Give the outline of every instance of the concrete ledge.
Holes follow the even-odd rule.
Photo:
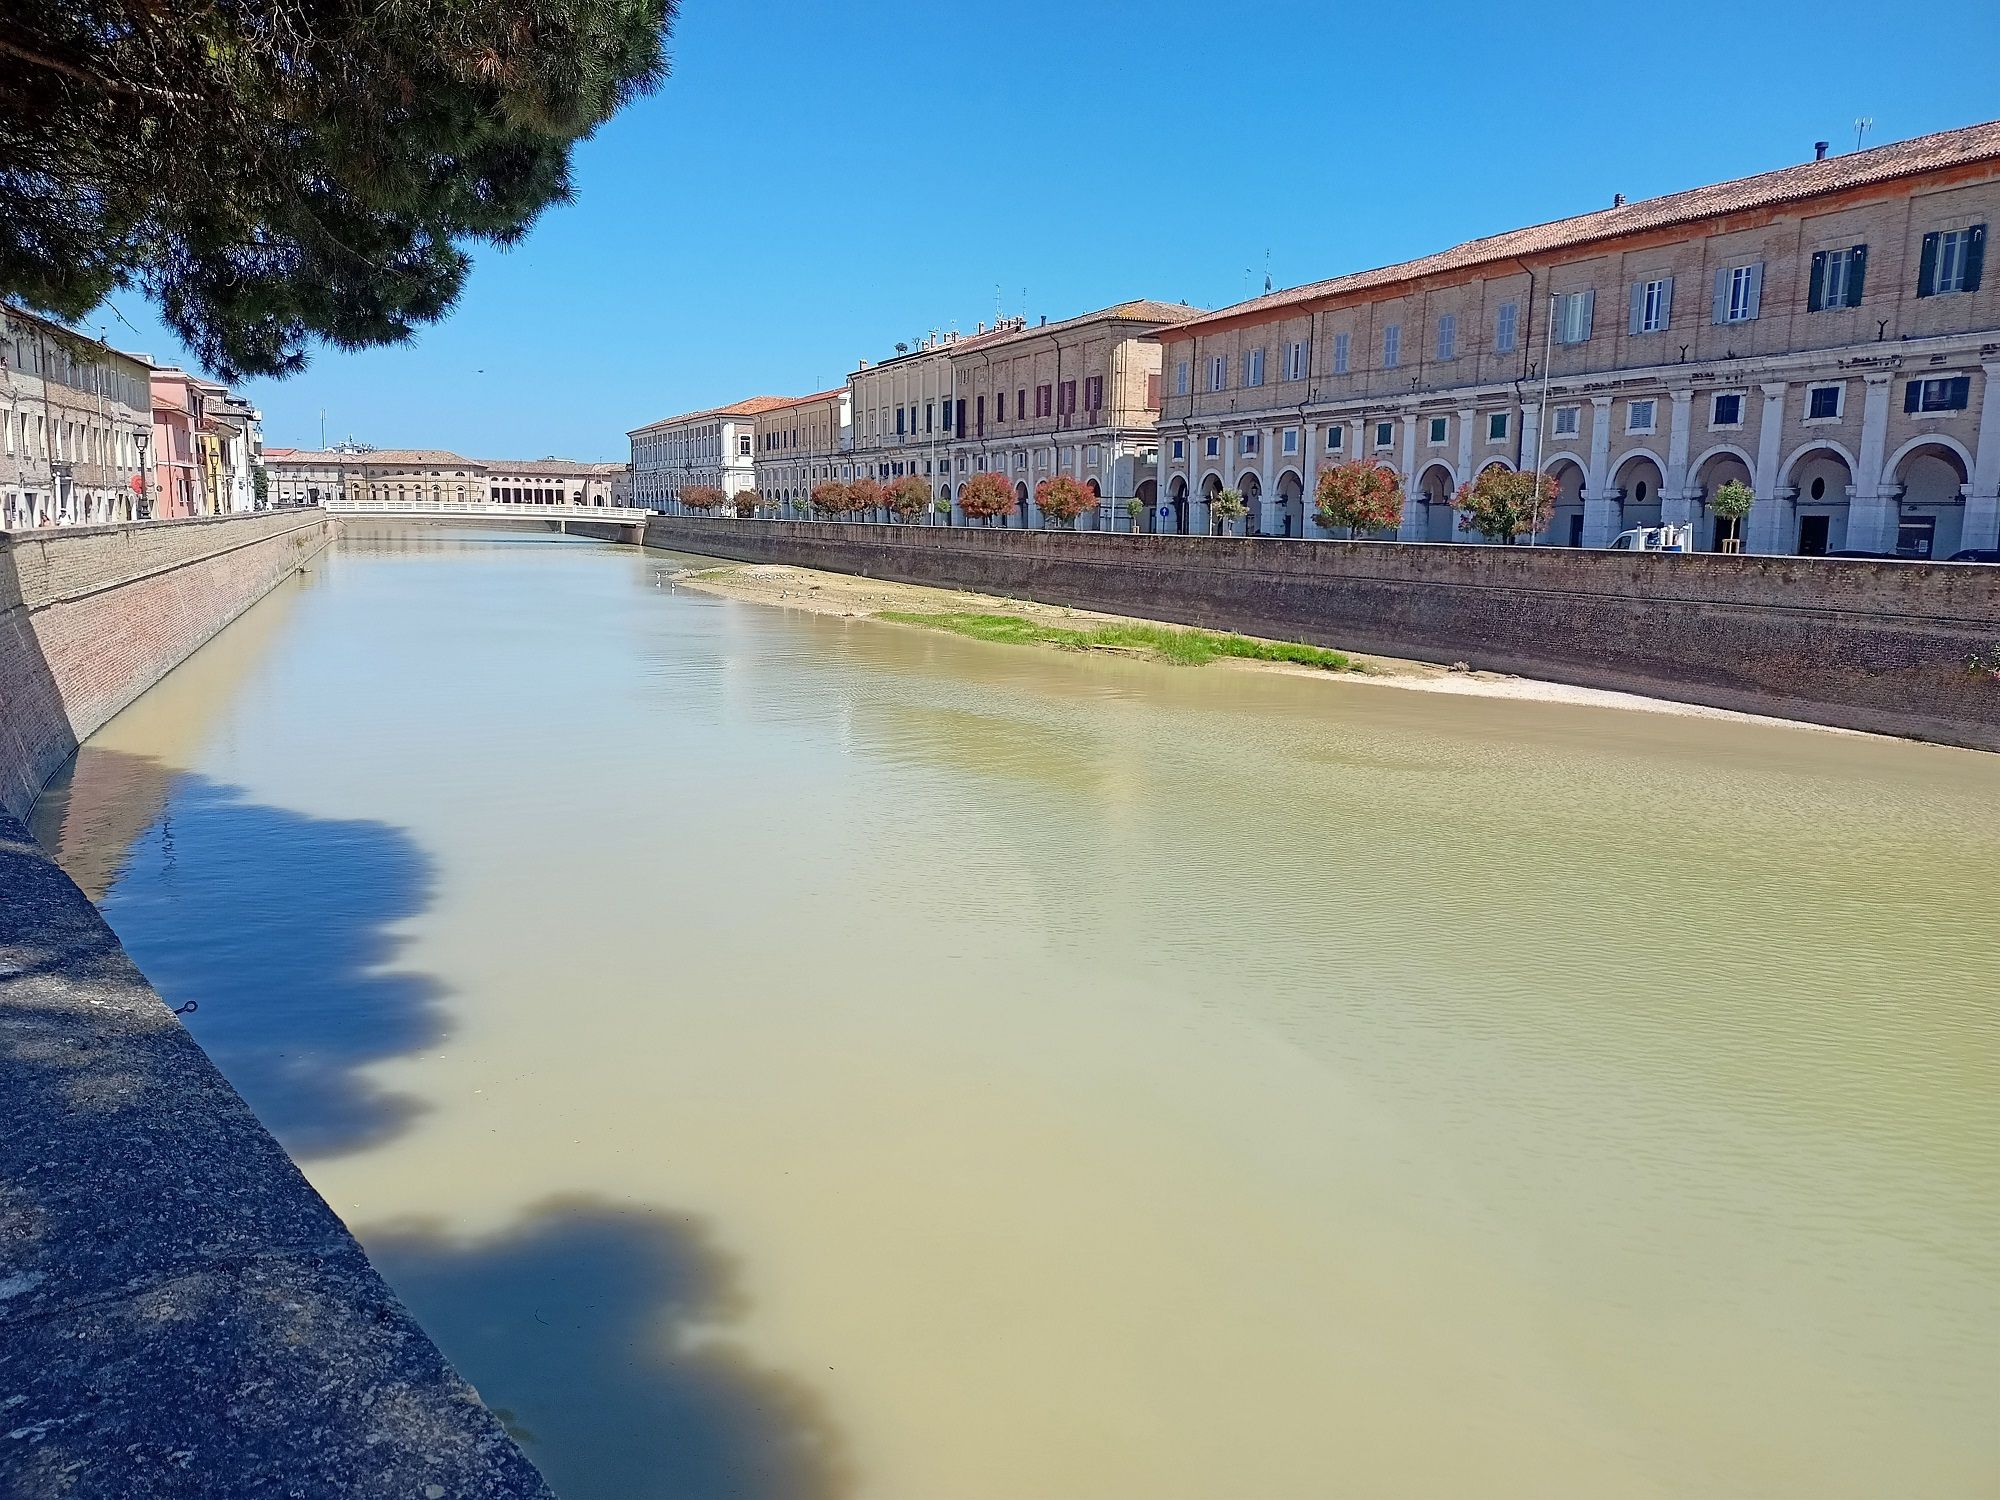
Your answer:
[[[859,523],[771,521],[655,516],[647,526],[647,546],[753,561],[785,562],[902,581],[976,590],[1421,660],[1467,660],[1479,667],[1726,708],[1980,748],[2000,750],[2000,683],[1967,670],[1968,656],[2000,652],[2000,567],[1717,555],[1649,555],[1576,549],[1188,537]]]
[[[155,1497],[340,1497],[346,1500],[550,1496],[538,1473],[396,1299],[351,1236],[139,973],[89,900],[11,818],[0,812],[0,1299],[0,1491],[15,1500],[151,1500]]]

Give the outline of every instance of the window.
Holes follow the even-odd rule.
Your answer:
[[[1979,288],[1983,266],[1983,248],[1986,226],[1981,224],[1961,229],[1927,233],[1922,240],[1917,296],[1923,297],[1940,294],[1975,291]]]
[[[750,436],[746,434],[740,437],[738,441],[738,455],[744,457],[752,456],[752,442]]]
[[[896,422],[895,429],[898,436],[904,435],[906,413],[904,408],[899,405],[896,409]]]
[[[1656,417],[1656,402],[1652,399],[1628,400],[1626,431],[1629,435],[1654,432]]]
[[[1385,326],[1383,333],[1383,368],[1396,368],[1400,363],[1400,325],[1393,323]]]
[[[1053,415],[1053,386],[1047,382],[1037,386],[1035,412],[1036,418],[1044,418]]]
[[[1911,380],[1906,387],[1904,411],[1908,413],[1938,412],[1964,410],[1969,406],[1970,377],[1966,375]]]
[[[1808,312],[1859,306],[1862,300],[1867,250],[1865,244],[1845,248],[1815,252],[1810,263],[1808,298]]]
[[[1714,282],[1713,320],[1717,325],[1755,320],[1759,315],[1761,296],[1762,262],[1717,269]]]
[[[1226,388],[1226,360],[1221,356],[1213,356],[1210,361],[1208,388],[1212,393]]]
[[[1340,424],[1334,424],[1327,429],[1325,437],[1325,446],[1328,451],[1341,451],[1344,447],[1344,426]]]
[[[1810,421],[1836,420],[1841,416],[1844,386],[1840,384],[1812,386],[1808,392],[1806,419]]]
[[[1150,373],[1146,376],[1145,405],[1148,411],[1158,412],[1162,406],[1161,395],[1162,378],[1158,373]]]
[[[1738,427],[1742,425],[1744,397],[1742,393],[1719,393],[1714,396],[1712,406],[1711,427]]]
[[[1216,457],[1219,453],[1219,438],[1211,436],[1205,439],[1205,456]]]
[[[1587,341],[1591,335],[1594,307],[1594,290],[1586,289],[1581,291],[1559,294],[1556,299],[1554,335],[1556,342],[1566,345],[1580,344]]]
[[[1017,421],[1025,421],[1028,417],[1028,410],[1027,393],[1025,388],[1017,388],[1014,406]]]
[[[1090,466],[1100,465],[1101,459],[1100,445],[1093,444],[1087,446],[1085,450],[1085,463]]]
[[[1393,422],[1379,422],[1375,425],[1374,440],[1376,448],[1390,448],[1393,444]]]
[[[1015,454],[1015,462],[1014,466],[1017,471],[1025,471],[1028,465],[1028,456],[1026,452],[1022,451]]]
[[[1264,383],[1265,349],[1257,348],[1245,352],[1243,356],[1243,385],[1247,388],[1259,387]]]
[[[1439,315],[1436,332],[1436,356],[1439,361],[1448,361],[1456,358],[1456,319],[1455,314],[1446,313]]]
[[[1509,412],[1493,412],[1488,416],[1488,441],[1493,442],[1505,441],[1509,435],[1510,419]]]
[[[1511,352],[1516,348],[1518,321],[1518,303],[1511,301],[1499,303],[1496,313],[1494,348],[1496,352]]]
[[[1084,403],[1086,410],[1093,412],[1100,410],[1103,404],[1103,378],[1099,376],[1087,377],[1084,383]]]
[[[1174,439],[1171,444],[1171,457],[1175,460],[1185,460],[1185,439]]]
[[[1573,405],[1556,408],[1553,414],[1553,432],[1556,437],[1576,437],[1580,431],[1580,407]]]
[[[1345,331],[1334,334],[1332,348],[1332,373],[1343,375],[1349,373],[1350,363],[1351,335]]]
[[[1282,432],[1281,451],[1286,454],[1297,454],[1299,443],[1299,434],[1296,428],[1287,428]]]
[[[1077,384],[1075,380],[1068,380],[1061,383],[1059,390],[1060,403],[1059,414],[1066,416],[1074,415],[1077,409]]]
[[[1431,446],[1441,446],[1446,443],[1448,436],[1448,419],[1443,417],[1429,418],[1428,431],[1428,441]]]
[[[996,393],[995,400],[995,418],[997,424],[1006,422],[1007,401],[1005,391]],[[980,397],[980,404],[983,409],[984,398]]]
[[[1246,432],[1240,435],[1239,451],[1242,456],[1252,456],[1258,452],[1259,435],[1254,432]]]
[[[1636,335],[1663,331],[1670,325],[1673,277],[1662,277],[1634,283],[1631,287],[1627,334]]]
[[[1285,376],[1286,381],[1298,381],[1308,378],[1310,366],[1310,346],[1306,341],[1300,340],[1289,344],[1287,354]]]
[[[977,436],[983,436],[986,419],[986,396],[980,395],[975,398],[974,410]],[[1002,392],[996,398],[999,420],[1004,420],[1004,408],[1005,396]]]
[[[1178,395],[1188,395],[1190,390],[1190,367],[1188,361],[1183,360],[1176,363],[1175,392]]]

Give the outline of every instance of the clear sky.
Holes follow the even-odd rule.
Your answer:
[[[308,446],[349,435],[382,446],[440,446],[483,457],[625,458],[625,430],[664,415],[756,394],[800,394],[838,384],[855,365],[931,328],[970,328],[999,311],[1056,319],[1136,296],[1218,306],[1261,291],[1266,265],[1281,288],[1442,248],[1469,237],[1809,159],[1816,138],[1851,150],[1857,116],[1872,116],[1871,144],[2000,117],[2000,4],[1983,0],[1926,8],[1835,0],[1818,3],[1311,3],[1307,0],[846,0],[684,0],[668,83],[577,148],[575,204],[548,212],[517,248],[482,251],[453,315],[403,347],[351,354],[320,350],[302,376],[244,387],[264,411],[267,444]],[[143,299],[124,296],[88,321],[116,344],[167,359],[182,357]]]

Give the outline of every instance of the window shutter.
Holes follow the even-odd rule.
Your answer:
[[[1594,288],[1582,293],[1581,312],[1581,331],[1579,341],[1586,341],[1591,337],[1594,309]]]
[[[1817,312],[1825,306],[1824,293],[1828,255],[1824,250],[1812,254],[1809,282],[1808,312]]]
[[[1965,409],[1969,408],[1970,386],[1970,375],[1959,375],[1950,381],[1948,406],[1952,409]]]
[[[1965,261],[1964,291],[1973,292],[1979,289],[1983,265],[1983,254],[1986,226],[1978,225],[1969,229]]]
[[[1717,269],[1714,275],[1713,288],[1712,323],[1721,324],[1727,322],[1731,269],[1723,267]]]
[[[1846,306],[1852,307],[1859,306],[1863,299],[1867,258],[1867,245],[1861,244],[1852,248],[1849,271]]]
[[[1671,325],[1674,279],[1671,275],[1662,280],[1660,307],[1660,321],[1662,330]]]
[[[1629,289],[1628,335],[1636,335],[1642,332],[1645,296],[1645,282],[1634,282]]]
[[[1750,267],[1747,318],[1754,320],[1759,316],[1760,312],[1763,263],[1759,261]]]
[[[1922,381],[1918,379],[1912,379],[1906,383],[1904,410],[1906,414],[1916,413],[1919,409]]]
[[[1916,295],[1921,298],[1934,295],[1936,287],[1936,275],[1939,250],[1940,234],[1934,231],[1924,235],[1921,246],[1919,275]]]

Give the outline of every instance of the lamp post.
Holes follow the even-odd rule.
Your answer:
[[[133,441],[138,461],[139,492],[137,498],[135,519],[148,520],[152,518],[151,487],[147,477],[147,465],[146,458],[151,434],[142,428],[133,432]]]

